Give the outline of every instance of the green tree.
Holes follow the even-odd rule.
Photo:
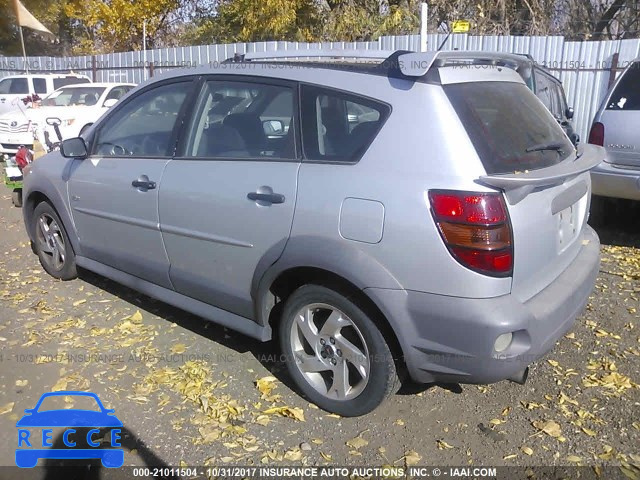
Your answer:
[[[187,34],[188,42],[192,44],[203,43],[216,43],[249,42],[268,40],[313,41],[318,37],[321,24],[320,12],[314,0],[219,0],[213,12],[204,13]]]
[[[414,0],[326,0],[322,2],[325,12],[323,35],[323,39],[327,40],[352,41],[367,41],[374,40],[383,35],[391,35],[416,33],[419,28],[419,0]]]
[[[178,0],[138,0],[134,2],[127,0],[62,0],[64,13],[71,21],[73,32],[73,53],[103,53],[140,50],[143,44],[143,25],[146,20],[147,44],[149,48],[171,44],[165,40],[171,37],[172,28],[180,21],[178,13],[186,2]]]
[[[58,36],[58,40],[54,42],[27,28],[23,28],[23,33],[27,55],[34,56],[69,54],[70,32],[68,21],[62,10],[60,2],[52,2],[45,0],[22,0],[23,5],[42,23],[53,33]],[[22,51],[18,27],[12,0],[0,0],[0,54],[8,56],[22,56]]]

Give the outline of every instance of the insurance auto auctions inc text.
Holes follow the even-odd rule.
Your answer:
[[[239,478],[289,478],[293,477],[308,478],[352,478],[357,477],[372,478],[401,478],[405,477],[414,478],[437,477],[443,476],[447,478],[466,477],[497,477],[497,469],[489,467],[396,467],[392,466],[370,467],[289,467],[269,466],[265,467],[211,467],[207,468],[207,474],[214,477]]]

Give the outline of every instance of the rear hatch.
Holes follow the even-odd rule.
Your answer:
[[[604,145],[608,153],[606,161],[613,164],[628,166],[640,167],[640,62],[635,62],[627,68],[616,85],[604,108],[599,121],[604,125]]]
[[[512,228],[514,257],[513,266],[512,291],[522,302],[527,300],[543,289],[562,273],[577,255],[582,245],[582,231],[586,223],[590,193],[589,170],[603,159],[603,150],[592,146],[587,147],[589,153],[578,157],[576,150],[552,115],[524,84],[513,81],[480,81],[442,85],[459,116],[488,174],[478,182],[504,190]]]

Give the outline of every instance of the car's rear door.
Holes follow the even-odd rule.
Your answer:
[[[509,76],[508,72],[495,76],[494,81],[458,83],[443,86],[464,125],[489,176],[494,178],[488,183],[505,190],[513,234],[514,264],[512,278],[512,291],[523,301],[532,297],[562,273],[576,256],[582,245],[582,233],[586,223],[590,191],[590,179],[581,162],[576,160],[576,151],[552,115],[524,84],[517,82],[498,81],[502,76],[506,81]],[[516,178],[506,181],[510,175]]]
[[[640,167],[640,62],[635,62],[630,65],[619,80],[607,102],[599,121],[604,125],[604,145],[608,153],[607,161],[614,164],[636,167]]]
[[[69,172],[69,200],[83,255],[91,259],[170,289],[169,262],[163,244],[158,215],[158,193],[164,171],[174,152],[181,115],[194,82],[192,78],[180,78],[152,85],[119,106],[97,126],[91,141],[91,154],[87,159],[75,161]]]
[[[177,292],[246,317],[253,317],[253,304],[250,291],[253,277],[259,263],[269,265],[279,259],[290,233],[296,198],[297,176],[300,163],[296,154],[296,90],[294,84],[270,79],[211,76],[204,81],[191,117],[186,123],[179,155],[167,165],[160,190],[159,207],[161,228],[170,264],[170,278]],[[271,138],[272,121],[282,125],[282,138]]]

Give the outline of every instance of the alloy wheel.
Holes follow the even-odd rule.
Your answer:
[[[303,307],[297,312],[291,325],[290,342],[296,366],[305,379],[316,391],[330,399],[344,401],[357,397],[365,388],[369,380],[371,367],[368,348],[361,332],[352,320],[342,312],[332,306],[321,303],[314,303]]]

